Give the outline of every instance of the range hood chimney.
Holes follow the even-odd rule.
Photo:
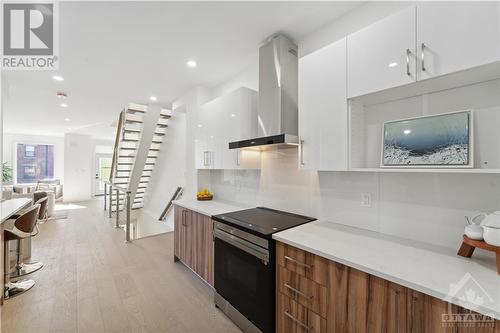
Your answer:
[[[297,104],[298,94],[298,58],[297,54],[298,48],[291,40],[282,35],[277,35],[259,49],[259,92],[258,115],[258,137],[229,143],[229,149],[255,147],[261,150],[277,147],[282,148],[296,147],[298,143],[298,108]]]

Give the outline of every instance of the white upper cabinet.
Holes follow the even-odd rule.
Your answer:
[[[195,163],[197,169],[220,169],[222,165],[221,144],[219,143],[223,140],[222,133],[217,128],[219,119],[221,115],[220,100],[216,99],[201,106],[197,113],[197,117],[195,141]]]
[[[417,5],[417,53],[418,79],[424,79],[454,72],[490,63],[500,60],[500,43],[499,2],[422,2]]]
[[[195,160],[197,169],[256,169],[260,168],[260,153],[256,152],[247,152],[236,149],[229,150],[229,142],[252,138],[257,136],[257,91],[242,87],[226,95],[222,96],[202,105],[199,109],[197,115],[197,119],[195,141]]]
[[[412,6],[388,17],[352,34],[347,37],[348,97],[354,97],[414,82],[416,81],[416,59],[415,55],[416,39],[416,6]]]
[[[223,97],[223,104],[221,110],[221,116],[219,119],[219,130],[224,133],[224,139],[222,142],[222,169],[260,169],[260,152],[254,151],[247,151],[240,149],[229,149],[229,142],[232,142],[257,137],[257,112],[258,96],[257,92],[248,88],[242,87]]]
[[[301,142],[299,153],[299,169],[316,170],[347,170],[348,164],[348,118],[346,96],[346,38],[338,41],[299,59],[299,134]]]

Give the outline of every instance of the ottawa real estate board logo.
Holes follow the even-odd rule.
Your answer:
[[[58,7],[57,3],[40,3],[12,2],[2,4],[2,41],[1,68],[5,70],[51,70],[58,69]]]

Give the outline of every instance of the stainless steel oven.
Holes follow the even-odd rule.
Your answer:
[[[215,258],[214,270],[215,286],[215,304],[223,311],[245,332],[261,332],[266,333],[275,332],[275,254],[273,241],[242,230],[220,222],[215,221],[214,226]]]

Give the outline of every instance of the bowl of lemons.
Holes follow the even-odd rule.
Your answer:
[[[212,200],[213,198],[213,194],[206,188],[202,190],[197,192],[197,200],[204,201]]]

